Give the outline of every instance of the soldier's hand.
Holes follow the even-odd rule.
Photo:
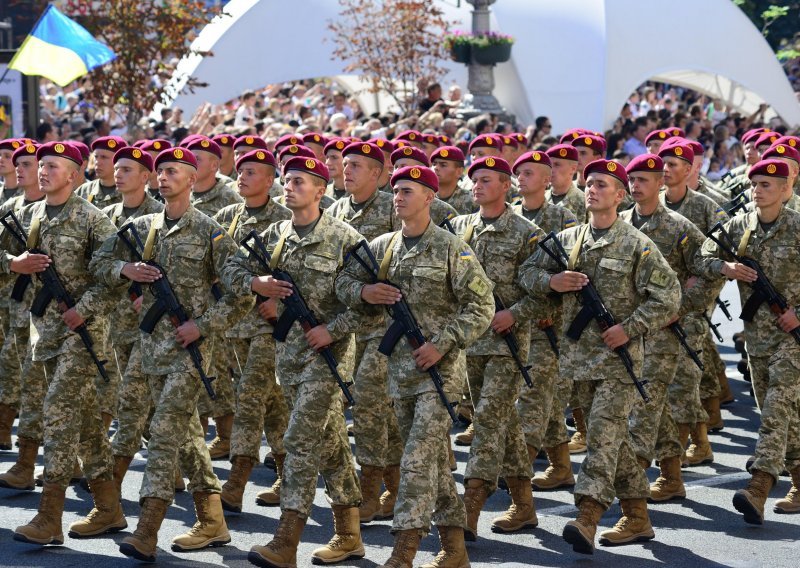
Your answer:
[[[260,317],[267,321],[274,320],[277,318],[277,302],[274,298],[270,298],[265,301],[258,304],[258,310]]]
[[[121,270],[121,275],[132,281],[142,283],[151,283],[161,278],[161,274],[158,269],[143,262],[137,262],[135,263],[126,263]]]
[[[141,295],[132,302],[133,309],[134,309],[138,315],[141,311],[143,300],[144,295]]]
[[[572,292],[580,291],[583,287],[589,283],[588,277],[584,273],[569,271],[564,271],[552,276],[549,283],[550,288],[559,293]]]
[[[751,268],[744,265],[744,264],[733,262],[725,262],[722,267],[720,272],[728,278],[746,282],[753,282],[757,280],[757,272]]]
[[[51,260],[47,255],[41,254],[34,254],[27,251],[12,259],[10,263],[10,270],[18,274],[25,274],[29,275],[42,272],[51,264]]]
[[[180,343],[184,348],[201,337],[201,333],[194,320],[190,319],[176,328],[175,336],[178,343]]]
[[[281,299],[289,297],[292,293],[292,284],[276,279],[271,276],[260,276],[252,279],[251,284],[251,290],[256,293],[266,297]]]
[[[361,288],[361,299],[370,304],[389,305],[396,303],[402,299],[402,294],[398,288],[384,283],[371,284],[365,285]]]
[[[69,309],[62,314],[62,318],[64,322],[70,329],[70,330],[74,331],[83,324],[85,323],[85,319],[80,315],[74,307]]]
[[[317,351],[329,346],[333,341],[333,340],[325,325],[321,324],[306,331],[305,336],[308,343],[311,348]]]
[[[788,333],[800,326],[800,322],[793,307],[790,306],[786,311],[777,318],[777,324],[780,329],[785,332]]]
[[[413,351],[412,354],[415,360],[416,366],[424,371],[427,371],[431,367],[437,364],[443,357],[432,343],[427,342]]]
[[[613,350],[628,343],[630,339],[620,324],[617,324],[604,331],[601,336],[607,346]]]
[[[504,334],[512,329],[516,321],[510,310],[506,309],[495,313],[490,325],[493,331],[498,334]]]

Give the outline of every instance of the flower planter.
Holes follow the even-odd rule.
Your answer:
[[[454,44],[451,48],[450,53],[453,60],[459,63],[467,64],[471,62],[471,46],[465,42],[461,44]]]
[[[510,58],[512,44],[497,44],[484,47],[472,46],[472,54],[476,63],[486,65],[494,65],[498,63],[507,62]]]

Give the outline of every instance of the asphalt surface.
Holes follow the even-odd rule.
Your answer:
[[[737,318],[729,323],[718,311],[713,320],[720,323],[725,342],[720,348],[737,401],[724,409],[725,430],[711,436],[715,457],[714,464],[683,470],[688,492],[686,501],[650,506],[650,515],[657,536],[653,542],[614,548],[598,547],[593,557],[577,554],[560,538],[565,523],[576,516],[572,496],[567,490],[534,495],[539,519],[538,528],[511,535],[494,534],[489,530],[492,518],[502,513],[510,503],[508,495],[500,490],[490,498],[480,519],[478,541],[467,545],[473,567],[552,566],[606,566],[629,567],[671,566],[796,567],[800,564],[800,516],[774,515],[771,503],[785,495],[791,483],[783,476],[767,501],[767,521],[761,528],[745,524],[730,502],[734,491],[746,483],[745,461],[754,449],[759,415],[748,392],[749,386],[735,369],[739,356],[733,349],[731,335],[742,327]],[[138,564],[118,553],[118,543],[135,528],[138,512],[138,494],[147,452],[143,449],[133,462],[123,488],[123,506],[130,527],[125,532],[82,541],[66,537],[65,546],[41,548],[12,541],[13,528],[29,521],[37,509],[40,492],[17,492],[0,489],[0,566],[29,567],[118,567]],[[261,465],[255,468],[245,495],[243,515],[228,514],[226,518],[233,540],[229,546],[193,553],[174,553],[168,547],[172,538],[186,531],[194,521],[193,503],[189,493],[178,493],[159,534],[158,564],[164,566],[250,566],[246,557],[251,546],[268,542],[277,525],[280,510],[255,506],[255,493],[274,481],[274,473]],[[298,566],[310,566],[311,550],[326,543],[332,533],[332,518],[320,481],[312,515],[308,521],[298,552]],[[343,564],[368,568],[382,564],[391,554],[390,521],[380,521],[361,527],[367,557]],[[64,518],[64,529],[91,509],[90,495],[74,486],[68,490]],[[414,565],[430,561],[439,549],[435,531],[423,541]],[[616,503],[602,517],[600,530],[612,527],[621,513]],[[468,449],[455,446],[459,465],[456,477],[460,492]],[[733,301],[731,311],[737,317],[740,307],[732,284],[727,285],[722,297]],[[0,470],[6,470],[15,460],[16,452],[0,453]],[[226,461],[214,461],[215,469],[222,480],[227,479],[230,464]],[[571,458],[576,474],[583,456]],[[656,468],[647,471],[651,482],[658,476]],[[546,466],[538,460],[535,465],[538,472]]]

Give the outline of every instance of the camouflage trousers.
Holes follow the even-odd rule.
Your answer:
[[[533,388],[522,387],[516,406],[527,445],[537,449],[548,446],[543,442],[550,425],[551,419],[557,406],[558,422],[562,426],[565,442],[567,434],[563,419],[563,407],[557,404],[556,390],[558,375],[558,360],[547,341],[531,341],[528,359],[528,364],[533,367],[531,374],[534,384]],[[540,333],[537,329],[533,329],[532,333]]]
[[[377,351],[381,338],[376,338],[357,343],[356,358],[357,369],[354,383],[353,396],[356,403],[352,409],[356,461],[361,465],[380,467],[399,464],[402,456],[403,448],[396,417],[388,394],[388,358]]]
[[[317,477],[320,472],[325,482],[326,495],[331,503],[336,505],[357,506],[361,503],[362,497],[348,441],[338,384],[326,374],[321,380],[312,380],[293,385],[281,385],[290,411],[289,423],[284,439],[286,454],[280,498],[281,509],[297,511],[304,519],[310,515],[317,484]]]
[[[674,378],[679,364],[694,365],[690,360],[684,361],[685,354],[678,342],[670,333],[660,333],[656,341],[646,341],[642,374],[642,378],[648,381],[646,390],[651,400],[647,404],[637,395],[630,417],[629,426],[634,454],[649,461],[657,459],[681,455],[682,449],[680,445],[677,426],[671,414],[671,409],[668,399],[668,389]]]
[[[579,503],[582,496],[590,496],[607,508],[612,504],[615,496],[621,499],[646,499],[650,495],[648,480],[635,457],[628,427],[628,420],[638,393],[633,384],[612,378],[590,381],[576,381],[573,393],[586,416],[587,426],[587,455],[581,466],[574,490],[575,504]]]
[[[275,341],[269,333],[246,339],[231,339],[230,341],[244,367],[236,385],[236,408],[231,437],[230,457],[239,456],[247,456],[258,461],[262,429],[274,454],[286,454],[282,440],[288,425],[289,413],[282,391],[275,378]]]
[[[221,493],[221,486],[219,480],[214,472],[197,410],[197,402],[200,391],[205,392],[197,373],[184,371],[162,375],[145,375],[150,389],[151,397],[155,404],[155,411],[151,422],[147,461],[140,493],[140,499],[152,497],[171,502],[174,495],[175,472],[179,462],[185,476],[189,479],[188,490],[193,493],[198,492]]]
[[[721,388],[719,382],[719,376],[727,371],[724,363],[721,358],[716,345],[709,329],[703,337],[702,351],[701,355],[705,368],[702,374],[699,390],[699,395],[701,400],[720,396],[721,392]]]
[[[777,479],[784,468],[791,470],[800,465],[800,349],[794,346],[787,348],[782,348],[770,357],[759,357],[749,356],[749,367],[756,400],[761,410],[761,418],[753,468],[769,473]]]
[[[137,453],[141,445],[141,439],[149,413],[153,405],[151,395],[146,376],[143,374],[140,344],[137,340],[133,345],[128,357],[128,362],[124,369],[122,382],[119,394],[118,417],[118,429],[112,441],[112,450],[114,455],[132,457]]]
[[[475,405],[475,413],[473,418],[474,436],[465,472],[464,479],[481,479],[488,482],[490,494],[496,489],[498,476],[502,474],[512,477],[532,477],[532,471],[520,422],[515,403],[523,380],[512,357],[499,355],[467,356],[467,370],[472,400]]]
[[[394,407],[404,447],[400,465],[400,482],[391,531],[417,529],[428,532],[432,522],[439,526],[465,527],[466,521],[464,505],[458,494],[454,478],[450,470],[448,456],[449,432],[451,421],[447,412],[436,392],[428,392],[412,397],[394,399]]]
[[[18,328],[10,328],[5,331],[2,346],[0,350],[0,403],[16,408],[20,407],[21,371],[29,341],[29,327],[20,327]]]
[[[97,402],[95,387],[92,378],[97,370],[92,360],[75,335],[66,340],[73,344],[73,349],[43,362],[49,383],[43,406],[44,450],[44,462],[47,481],[66,489],[73,474],[75,455],[82,459],[84,473],[87,479],[112,479],[113,460],[107,434],[104,429]]]
[[[43,444],[43,406],[48,387],[48,380],[43,362],[32,360],[32,349],[29,342],[24,360],[22,365],[21,378],[19,417],[17,432],[18,437],[23,437]],[[30,332],[26,330],[16,330],[20,333],[19,337]]]
[[[110,342],[110,326],[108,320],[105,319],[97,323],[97,332],[102,336],[97,338],[103,340],[95,342],[95,349],[99,359],[107,361],[106,367],[108,382],[104,380],[95,367],[93,378],[97,395],[97,401],[100,411],[105,414],[115,417],[117,413],[118,400],[122,374],[119,369],[125,370],[118,365],[116,360],[115,349]],[[138,335],[138,329],[135,333]]]
[[[668,393],[671,415],[676,423],[693,425],[698,422],[707,422],[708,416],[702,405],[700,397],[700,384],[702,373],[698,367],[689,359],[682,349],[675,357],[680,358],[680,362],[677,366],[674,379],[668,388]],[[697,342],[697,337],[689,333],[689,342],[696,351],[699,347],[692,344]],[[705,366],[706,353],[707,349],[703,347],[702,359]]]
[[[220,337],[215,337],[210,357],[213,373],[206,371],[210,375],[215,376],[217,380],[213,382],[216,398],[213,402],[203,388],[200,393],[198,403],[198,412],[201,417],[220,417],[234,414],[235,405],[234,378],[241,373],[235,354],[230,342]]]

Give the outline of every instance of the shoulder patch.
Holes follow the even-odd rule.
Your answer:
[[[719,217],[725,219],[723,218],[727,218],[727,215],[724,210],[720,207],[719,207],[715,210],[715,214]]]
[[[480,296],[484,296],[488,293],[490,288],[488,283],[480,276],[476,274],[468,284],[468,288],[475,293]]]
[[[213,242],[215,242],[223,238],[225,234],[223,230],[219,229],[215,229],[211,237]]]
[[[649,281],[652,284],[661,288],[665,288],[669,282],[669,277],[666,273],[659,269],[656,269],[652,271]]]
[[[465,250],[466,251],[462,251],[459,255],[459,259],[462,260],[470,260],[474,257],[471,251]]]
[[[528,240],[528,244],[535,244],[538,242],[538,238],[539,238],[536,232],[531,232],[529,235]]]
[[[641,257],[643,258],[647,256],[651,253],[651,250],[648,244],[643,248]]]
[[[575,219],[567,219],[564,223],[564,229],[566,229],[574,227],[577,223]]]
[[[688,241],[688,234],[685,232],[684,232],[678,241],[679,245],[684,246]]]

